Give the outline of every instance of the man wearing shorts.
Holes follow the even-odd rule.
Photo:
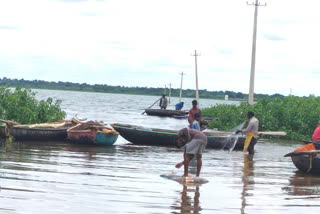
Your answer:
[[[188,176],[188,169],[190,160],[195,156],[196,156],[197,164],[197,171],[196,176],[199,176],[200,174],[201,169],[202,165],[202,154],[206,146],[207,142],[207,136],[199,130],[184,128],[178,132],[178,138],[175,143],[178,148],[180,148],[184,146],[184,160],[176,165],[176,168],[180,168],[183,164],[184,166],[184,177]]]

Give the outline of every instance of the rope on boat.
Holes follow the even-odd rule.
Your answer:
[[[307,171],[308,174],[312,169],[312,165],[314,157],[315,159],[316,154],[312,154],[312,152],[309,156],[309,169]]]

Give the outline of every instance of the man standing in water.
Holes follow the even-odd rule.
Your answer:
[[[237,131],[236,134],[241,133],[246,134],[247,136],[246,138],[244,147],[243,152],[247,152],[248,151],[250,155],[253,155],[254,153],[254,147],[257,141],[258,130],[259,128],[259,123],[258,119],[254,116],[254,112],[250,111],[247,113],[248,121],[248,125],[246,129],[240,130]]]
[[[186,177],[188,176],[188,169],[190,160],[195,156],[196,156],[197,164],[197,169],[196,176],[199,177],[202,165],[202,154],[206,146],[207,142],[207,136],[203,133],[202,132],[195,129],[182,128],[178,133],[178,138],[175,143],[178,148],[180,148],[184,146],[184,152],[183,156],[184,160],[176,165],[176,168],[180,168],[183,164],[184,166],[184,172],[183,176]]]
[[[197,100],[193,100],[192,102],[192,106],[193,106],[189,111],[188,120],[189,124],[189,128],[193,127],[192,126],[192,124],[195,119],[195,114],[197,114],[197,112],[200,116],[200,121],[202,118],[201,112],[200,109],[196,106],[198,105]]]

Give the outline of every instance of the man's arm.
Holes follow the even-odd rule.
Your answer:
[[[252,120],[250,120],[246,129],[242,130],[243,133],[251,132],[252,130],[253,125]]]
[[[184,161],[177,163],[175,167],[178,168],[182,168],[180,167],[184,165]]]

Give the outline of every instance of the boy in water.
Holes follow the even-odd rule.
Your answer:
[[[193,106],[189,111],[188,120],[189,124],[189,128],[193,127],[192,126],[192,124],[195,119],[195,114],[198,114],[196,113],[200,114],[200,121],[202,116],[201,114],[201,110],[198,107],[198,105],[197,100],[193,100],[192,102],[192,106]]]
[[[197,112],[194,116],[194,120],[191,127],[193,129],[199,130],[200,132],[200,125],[201,115],[198,113]]]

